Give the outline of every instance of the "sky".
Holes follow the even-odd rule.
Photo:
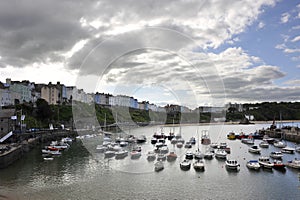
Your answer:
[[[10,1],[0,0],[0,81],[5,82],[6,77],[15,80],[29,80],[37,83],[60,82],[68,86],[76,85],[88,92],[100,92],[129,95],[141,100],[146,100],[159,105],[174,103],[194,108],[200,105],[221,106],[228,102],[251,103],[270,101],[300,101],[300,0],[195,0],[149,1],[117,0],[101,1],[85,0],[80,1],[62,0],[34,0]]]

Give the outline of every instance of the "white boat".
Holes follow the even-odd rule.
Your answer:
[[[249,144],[253,145],[254,143],[254,139],[252,138],[243,138],[242,137],[241,142],[245,144]]]
[[[205,166],[203,160],[198,160],[193,163],[193,168],[197,171],[204,171],[205,170]]]
[[[246,165],[249,169],[258,170],[260,169],[260,165],[258,161],[259,160],[249,160],[246,164]]]
[[[140,135],[139,137],[138,135],[136,142],[139,143],[145,143],[147,140],[145,135]]]
[[[165,154],[167,154],[169,151],[168,146],[166,145],[162,146],[160,149],[160,153]]]
[[[156,144],[157,142],[157,138],[153,137],[151,139],[151,144]]]
[[[128,146],[128,142],[124,140],[124,141],[121,140],[119,145],[121,146],[119,147],[124,147]]]
[[[258,146],[254,145],[252,146],[247,150],[251,153],[253,153],[260,154],[261,152],[261,150]]]
[[[171,144],[176,144],[177,142],[177,141],[176,137],[175,137],[171,139]]]
[[[159,153],[157,156],[157,161],[165,161],[167,157],[166,154]]]
[[[226,159],[227,155],[227,152],[223,149],[217,149],[215,153],[215,157],[219,159]]]
[[[96,150],[96,151],[100,153],[104,153],[108,148],[105,146],[101,145],[97,145]]]
[[[182,148],[183,147],[183,143],[181,142],[177,142],[176,146],[178,147],[176,148]]]
[[[186,142],[184,146],[184,148],[192,148],[192,144],[190,142]]]
[[[180,139],[177,139],[177,143],[181,143],[184,144],[185,142],[186,141],[182,138],[178,138]]]
[[[218,147],[218,143],[214,142],[215,143],[211,143],[210,146],[212,148],[217,148]]]
[[[276,159],[282,159],[283,155],[281,152],[271,152],[270,155],[271,158]]]
[[[279,148],[283,148],[287,146],[285,142],[281,141],[276,141],[275,143],[274,141],[274,146]]]
[[[267,141],[263,140],[263,141],[259,143],[259,146],[262,148],[268,148],[269,147],[269,143]]]
[[[193,159],[193,155],[194,156],[191,150],[190,152],[189,149],[185,154],[185,158],[188,159]]]
[[[154,170],[157,172],[163,170],[164,169],[164,165],[162,161],[157,161],[155,164]]]
[[[42,158],[46,161],[50,161],[54,160],[54,158],[50,156],[46,156]]]
[[[240,166],[240,165],[237,160],[233,159],[228,159],[225,161],[225,165],[227,169],[232,170],[238,170]]]
[[[153,151],[149,151],[147,154],[147,160],[150,161],[154,161],[156,159],[156,155]]]
[[[190,161],[186,160],[182,161],[180,164],[180,168],[183,170],[189,170],[191,166],[191,165]]]
[[[141,152],[136,150],[133,150],[133,152],[132,150],[130,154],[131,158],[132,159],[137,159],[141,157]]]
[[[269,157],[263,156],[259,158],[258,161],[261,167],[269,169],[272,169],[274,165],[275,164],[271,163]]]
[[[50,150],[42,149],[42,153],[44,154],[55,155],[61,155],[61,152],[57,151],[59,150],[55,151]]]
[[[115,158],[118,159],[122,159],[126,157],[127,155],[128,157],[128,151],[126,150],[120,150],[117,152],[115,152]]]
[[[219,147],[217,148],[223,149],[227,148],[227,143],[225,142],[220,142]]]
[[[194,154],[194,158],[198,160],[203,158],[203,155],[199,149],[197,150],[196,150]]]
[[[173,152],[170,152],[167,156],[167,161],[171,162],[176,160],[177,158],[177,157],[176,153],[172,151]]]
[[[157,142],[155,146],[156,148],[160,148],[165,145],[163,144],[165,143],[159,142]]]
[[[73,141],[73,139],[68,137],[64,138],[61,139],[62,142],[71,144]]]
[[[205,152],[203,156],[204,159],[213,159],[214,153],[208,150],[208,151]]]
[[[115,156],[115,151],[108,150],[104,152],[105,159],[106,158],[111,158]]]
[[[283,153],[294,154],[295,150],[295,148],[287,147],[285,147],[281,149],[282,154]]]
[[[295,168],[296,169],[300,169],[300,159],[299,161],[296,157],[295,159],[287,162],[286,165],[288,167]]]

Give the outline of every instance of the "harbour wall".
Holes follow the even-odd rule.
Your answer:
[[[13,163],[22,157],[25,153],[29,151],[38,145],[42,143],[44,143],[55,140],[58,140],[64,137],[70,137],[74,138],[78,135],[76,131],[63,130],[60,130],[56,131],[42,131],[31,133],[25,133],[17,135],[18,143],[8,144],[3,144],[0,146],[4,147],[9,148],[3,152],[0,152],[0,169],[5,168]]]

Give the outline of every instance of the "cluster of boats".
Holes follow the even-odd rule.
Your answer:
[[[260,145],[254,145],[254,139],[251,134],[247,137],[245,137],[241,138],[241,142],[247,144],[248,144],[252,145],[248,148],[248,152],[255,154],[260,154],[261,152],[261,148],[269,148],[269,145],[275,145],[273,146],[282,149],[279,151],[274,151],[270,152],[269,156],[262,156],[257,160],[249,160],[246,164],[246,166],[250,169],[252,169],[257,170],[261,168],[268,169],[285,169],[286,166],[293,168],[300,169],[300,161],[296,158],[284,164],[282,160],[284,153],[290,154],[294,154],[295,152],[299,152],[300,154],[300,147],[290,148],[292,147],[287,147],[287,145],[284,141],[280,140],[277,140],[273,138],[269,138],[268,136],[263,136],[261,139],[263,140],[258,144]],[[227,136],[228,140],[233,138],[229,138],[234,134],[230,132]],[[271,157],[273,160],[272,162],[270,159]]]
[[[72,139],[67,137],[68,138],[63,138],[59,141],[53,141],[49,144],[51,145],[45,146],[42,150],[43,159],[46,160],[52,160],[55,158],[52,156],[56,156],[61,155],[62,151],[69,148],[73,140]]]

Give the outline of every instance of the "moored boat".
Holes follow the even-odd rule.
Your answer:
[[[287,146],[285,142],[281,141],[278,141],[274,142],[273,146],[274,144],[274,146],[279,148],[283,148]]]
[[[289,167],[297,169],[300,169],[300,159],[299,161],[296,157],[294,160],[291,160],[286,163],[286,166]]]
[[[191,165],[190,161],[186,160],[185,160],[180,163],[180,167],[182,170],[186,170],[185,171],[190,169]]]
[[[164,169],[164,165],[162,161],[157,161],[155,164],[154,170],[157,172],[163,170]]]
[[[253,145],[254,143],[254,139],[252,138],[242,138],[241,141],[242,143],[247,144]]]
[[[157,156],[157,161],[165,161],[167,157],[165,154],[159,153]]]
[[[295,150],[295,148],[287,147],[285,147],[281,149],[282,154],[283,153],[294,154]]]
[[[247,150],[251,153],[260,154],[261,152],[261,150],[258,146],[254,145],[252,146]]]
[[[273,168],[276,169],[285,169],[285,165],[286,164],[282,163],[282,161],[276,160],[274,160],[273,164]]]
[[[208,130],[204,130],[202,131],[201,140],[201,144],[206,145],[210,145],[211,144],[211,140],[209,135]]]
[[[234,132],[230,132],[229,134],[228,132],[227,139],[231,140],[235,140],[236,138],[236,136]]]
[[[132,150],[130,154],[131,158],[132,159],[137,159],[141,157],[141,152],[134,150],[133,151]]]
[[[206,159],[213,159],[214,153],[208,150],[204,153],[203,158]]]
[[[263,156],[259,158],[258,161],[261,167],[269,169],[272,169],[274,165],[275,164],[271,163],[269,157]]]
[[[106,158],[111,158],[115,156],[115,151],[108,150],[104,152],[105,159]]]
[[[227,169],[232,170],[238,170],[240,167],[240,165],[237,160],[233,159],[228,159],[225,161],[225,165]]]
[[[176,146],[178,147],[176,148],[182,148],[183,147],[183,143],[181,142],[177,142]]]
[[[258,161],[259,160],[249,160],[246,164],[247,168],[254,170],[259,170],[260,169],[260,165]]]
[[[151,144],[156,144],[157,142],[157,138],[153,137],[152,139],[151,137]]]
[[[184,146],[184,148],[192,148],[192,144],[190,142],[186,142]]]
[[[155,155],[154,151],[149,151],[147,154],[147,160],[150,161],[154,161],[156,158],[156,153]]]
[[[196,160],[193,164],[193,168],[197,171],[204,171],[205,170],[205,166],[203,160]]]
[[[193,159],[193,155],[194,156],[191,150],[190,152],[189,149],[185,154],[185,158],[188,159]]]
[[[261,148],[268,148],[269,147],[269,143],[266,141],[264,140],[260,142],[259,145]]]
[[[282,153],[278,151],[279,152],[272,152],[270,153],[270,157],[274,159],[282,159],[283,155]]]
[[[171,162],[176,160],[177,158],[177,156],[175,152],[171,151],[167,156],[167,161]]]
[[[127,155],[128,157],[128,151],[126,150],[120,149],[122,150],[120,150],[116,152],[115,153],[115,159],[122,159],[126,157]]]
[[[223,149],[217,149],[215,153],[215,157],[219,159],[226,159],[227,155],[227,152]]]

